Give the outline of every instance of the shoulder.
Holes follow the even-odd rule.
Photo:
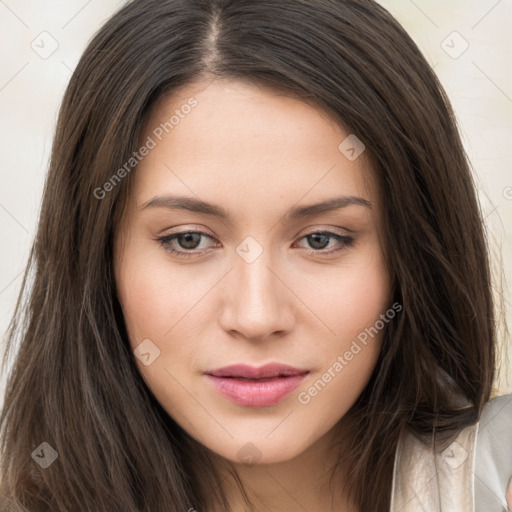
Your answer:
[[[393,481],[390,512],[415,512],[421,510],[432,512],[474,512],[473,477],[477,424],[474,424],[458,431],[448,446],[444,443],[436,444],[434,437],[420,439],[409,431],[400,438],[397,448],[393,473]]]
[[[512,394],[506,394],[495,398],[486,403],[477,423],[460,430],[451,444],[442,450],[417,438],[409,432],[400,439],[395,457],[391,503],[390,512],[405,512],[421,510],[452,512],[507,512],[507,487],[512,477]],[[508,500],[512,502],[512,495]]]
[[[474,472],[475,507],[475,512],[501,512],[507,510],[506,496],[507,488],[512,477],[512,393],[495,397],[484,406],[478,425],[476,444]]]

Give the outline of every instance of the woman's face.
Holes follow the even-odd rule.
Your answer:
[[[158,401],[177,423],[203,445],[232,462],[280,462],[299,455],[330,431],[354,403],[368,381],[380,351],[383,326],[389,322],[389,280],[378,236],[380,204],[364,151],[357,141],[316,109],[300,101],[251,86],[217,79],[211,83],[192,84],[170,98],[160,100],[145,123],[132,193],[116,237],[115,278],[130,341],[139,370]]]

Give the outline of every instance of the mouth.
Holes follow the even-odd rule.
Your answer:
[[[303,381],[309,371],[277,363],[271,363],[258,368],[245,365],[233,365],[204,373],[216,390],[223,396],[236,404],[251,407],[264,407],[276,404],[291,394]]]

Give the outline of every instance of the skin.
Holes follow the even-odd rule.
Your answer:
[[[157,399],[179,425],[222,460],[232,464],[262,510],[296,511],[300,506],[309,511],[353,511],[342,491],[330,492],[327,485],[338,435],[336,429],[371,377],[381,346],[382,330],[307,404],[300,403],[297,396],[312,386],[350,347],[353,340],[390,308],[390,282],[379,237],[380,202],[366,154],[351,162],[337,147],[349,134],[319,109],[298,100],[252,85],[218,79],[210,83],[200,81],[158,101],[145,122],[141,142],[151,135],[158,143],[138,165],[128,203],[115,239],[115,279],[132,349],[136,349],[142,341],[149,338],[161,353],[147,367],[136,357],[138,369]],[[258,366],[275,361],[311,371],[300,387],[280,403],[265,408],[236,405],[219,394],[201,372],[239,363]],[[196,198],[222,206],[232,215],[226,221],[203,213],[163,207],[144,207],[153,197],[170,193]],[[371,203],[371,208],[355,205],[285,222],[285,213],[293,207],[313,204],[340,195],[361,197]],[[174,249],[196,253],[192,258],[181,258],[168,252],[156,238],[188,230],[208,233],[193,245],[182,238],[169,243]],[[194,96],[198,105],[159,141],[151,133]],[[236,252],[245,237],[253,237],[263,252],[250,264]],[[333,237],[316,244],[305,236],[323,230],[354,237],[354,245],[345,247]],[[227,478],[223,484],[235,512],[246,510],[236,487]],[[255,465],[243,464],[238,453],[249,442],[254,446]],[[329,249],[345,248],[327,255]]]

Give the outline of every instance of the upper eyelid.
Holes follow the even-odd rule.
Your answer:
[[[347,228],[324,226],[320,225],[309,228],[305,228],[308,230],[301,236],[305,236],[319,232],[328,232],[339,235],[344,236],[344,232],[348,233],[347,236],[350,236],[356,232]],[[218,239],[216,235],[210,233],[203,228],[185,227],[172,232],[161,235],[163,237],[167,236],[183,234],[192,232],[195,233],[200,233],[211,238]],[[295,238],[300,235],[301,231],[297,232],[293,238]],[[343,230],[340,234],[337,230]],[[166,229],[172,229],[171,227]]]

